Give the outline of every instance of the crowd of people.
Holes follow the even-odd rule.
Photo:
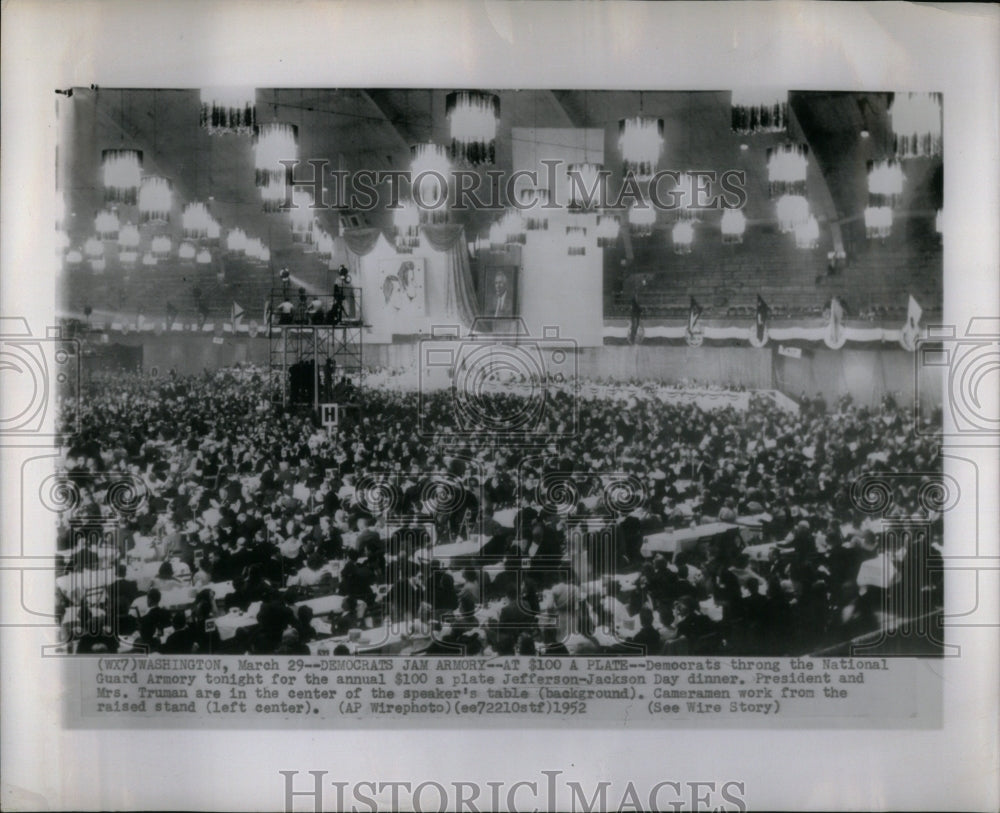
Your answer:
[[[877,630],[891,616],[923,614],[941,609],[941,507],[928,498],[941,463],[932,437],[912,431],[912,414],[890,402],[877,409],[807,400],[795,411],[754,393],[745,408],[702,406],[634,393],[627,399],[577,398],[566,387],[548,392],[529,442],[513,443],[457,422],[450,390],[422,394],[394,385],[392,375],[365,391],[362,413],[333,430],[318,426],[310,414],[274,411],[265,373],[245,369],[154,379],[123,373],[90,380],[80,398],[64,402],[62,418],[69,433],[60,472],[72,495],[59,517],[57,610],[69,652],[119,651],[332,654],[359,652],[501,654],[805,654]],[[525,396],[514,391],[483,394],[480,405],[509,415]],[[885,519],[910,520],[930,532],[883,533]],[[883,505],[856,487],[865,476],[885,486]],[[90,520],[116,530],[100,538],[78,532]],[[919,477],[895,478],[893,472],[919,472]]]

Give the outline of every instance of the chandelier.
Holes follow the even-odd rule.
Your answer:
[[[810,215],[809,205],[807,199],[800,195],[784,194],[777,200],[776,209],[780,229],[782,233],[787,233],[792,231],[798,226],[806,222]]]
[[[520,200],[524,216],[525,229],[529,231],[548,230],[548,212],[551,208],[549,189],[540,187],[538,188],[528,188],[521,191]]]
[[[138,206],[140,214],[140,223],[159,222],[169,222],[172,205],[172,184],[168,179],[158,176],[151,176],[143,179],[138,196]]]
[[[902,194],[905,177],[898,161],[890,159],[881,161],[868,163],[868,178],[869,206],[887,206],[892,207],[897,204]]]
[[[693,223],[689,220],[683,220],[678,222],[673,226],[672,233],[672,238],[674,250],[676,254],[690,254],[692,250],[692,246],[694,237],[694,228]]]
[[[83,254],[77,249],[71,249],[66,253],[65,260],[66,264],[72,266],[79,265],[83,260]]]
[[[613,246],[616,242],[618,238],[620,229],[620,218],[618,214],[605,211],[599,214],[597,218],[596,230],[597,242],[599,247],[606,248]]]
[[[894,139],[896,156],[902,159],[916,157],[933,157],[942,155],[941,95],[936,93],[896,93],[889,107],[889,113]]]
[[[286,123],[274,122],[258,126],[254,149],[255,181],[257,187],[263,187],[271,183],[281,182],[291,184],[292,180],[292,173],[290,168],[280,162],[284,161],[296,161],[298,157],[297,136],[297,127]]]
[[[399,208],[395,209],[393,223],[396,236],[397,247],[405,249],[411,249],[419,245],[420,213],[415,203],[411,199],[399,200]]]
[[[867,206],[864,211],[864,219],[866,230],[866,236],[870,239],[886,239],[891,233],[893,218],[893,212],[891,208],[887,206]]]
[[[619,146],[623,159],[623,170],[625,174],[632,173],[638,180],[649,180],[655,172],[664,141],[663,137],[664,127],[663,119],[645,116],[630,117],[619,122]]]
[[[638,237],[646,237],[651,236],[656,219],[656,212],[648,200],[642,200],[635,203],[628,209],[628,217],[631,233]]]
[[[520,210],[514,207],[508,207],[500,221],[500,225],[504,238],[504,242],[510,244],[515,243],[523,245],[526,241],[526,226],[524,219]]]
[[[170,238],[165,235],[156,235],[151,241],[151,250],[154,257],[161,258],[169,256],[172,246]]]
[[[140,241],[140,234],[138,228],[129,221],[120,228],[118,236],[118,243],[119,249],[128,250],[134,250],[138,248]]]
[[[580,213],[592,211],[604,198],[603,191],[604,182],[603,165],[598,163],[588,162],[567,165],[567,177],[569,185],[569,211]]]
[[[478,91],[455,91],[446,96],[446,114],[449,121],[451,138],[451,156],[474,166],[484,164],[492,165],[495,161],[495,150],[496,134],[500,113],[500,101],[499,96]]]
[[[201,239],[207,237],[209,226],[212,221],[212,217],[204,203],[198,202],[193,202],[186,205],[182,214],[182,226],[185,237],[189,239]]]
[[[411,148],[412,159],[410,175],[411,193],[422,213],[429,213],[433,223],[447,221],[448,198],[448,175],[452,171],[447,151],[443,146],[428,142],[415,145]]]
[[[680,219],[690,220],[695,218],[696,211],[696,185],[694,177],[687,173],[680,173],[674,191],[674,202],[677,207],[677,214]]]
[[[202,265],[209,265],[212,261],[212,256],[210,251],[206,248],[202,248],[197,253],[195,259],[197,264]]]
[[[230,88],[214,89],[201,89],[200,96],[201,101],[200,124],[211,134],[221,134],[232,133],[244,135],[251,133],[256,123],[256,96],[254,88]]]
[[[808,219],[794,228],[794,237],[797,248],[802,249],[814,249],[818,246],[819,238],[819,229],[818,222],[814,216],[810,215]]]
[[[142,165],[143,155],[141,151],[132,149],[109,149],[102,152],[102,176],[105,193],[105,200],[131,205],[135,204],[142,177]]]
[[[138,251],[130,249],[128,250],[119,250],[119,261],[122,266],[126,268],[133,268],[137,263],[139,256]]]
[[[255,237],[253,238],[247,237],[245,241],[245,253],[247,257],[252,260],[261,261],[266,249],[260,239]]]
[[[796,145],[790,143],[767,149],[767,165],[770,197],[777,197],[783,195],[805,195],[808,163],[807,159],[808,149],[806,145]]]
[[[581,256],[586,254],[586,246],[587,228],[582,226],[571,226],[566,227],[567,252],[569,256]]]
[[[721,222],[722,240],[723,244],[742,244],[746,227],[746,218],[741,209],[726,209],[723,214]]]
[[[787,127],[788,109],[786,91],[764,90],[756,89],[754,90],[736,90],[732,91],[731,110],[731,124],[733,132],[742,135],[754,135],[760,133],[771,133],[784,131]]]
[[[245,253],[247,246],[247,235],[242,229],[237,227],[228,232],[226,242],[226,247],[227,251],[238,254]]]
[[[334,239],[329,233],[324,230],[320,230],[316,238],[316,243],[318,258],[322,260],[328,260],[332,258],[334,247]]]
[[[143,266],[148,267],[157,266],[157,259],[151,252],[147,252],[143,255],[142,262]]]
[[[315,213],[313,208],[314,202],[312,195],[302,190],[293,189],[292,196],[292,206],[289,210],[293,242],[312,244],[314,235]]]
[[[88,259],[94,259],[103,257],[104,253],[104,247],[102,242],[98,238],[92,237],[87,239],[84,246],[84,253]]]
[[[221,238],[221,224],[214,218],[210,217],[207,227],[206,238],[208,241],[215,242]]]
[[[103,210],[95,217],[95,229],[98,239],[106,241],[112,241],[117,240],[119,234],[120,224],[118,216],[114,211],[108,210]]]
[[[178,257],[182,260],[188,261],[194,259],[196,254],[195,246],[192,243],[184,241],[178,248]]]
[[[286,193],[289,188],[286,184],[284,179],[279,180],[271,180],[260,188],[262,203],[262,208],[265,213],[275,213],[279,211],[284,207],[286,200]]]

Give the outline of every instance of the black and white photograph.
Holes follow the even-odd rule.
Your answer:
[[[992,6],[810,3],[376,3],[69,5],[49,1],[5,7],[0,352],[3,808],[7,809],[506,810],[996,809],[1000,784],[997,760],[998,544],[996,507],[1000,357],[997,112],[1000,16]]]
[[[943,515],[954,500],[940,458],[941,393],[929,376],[913,387],[914,353],[943,310],[942,94],[931,92],[305,89],[175,90],[76,87],[58,98],[61,334],[73,341],[79,375],[58,394],[62,458],[47,491],[57,498],[57,613],[67,653],[482,656],[942,655]],[[351,403],[359,411],[334,427],[323,427],[320,407]],[[346,291],[358,306],[356,319],[341,312]],[[344,212],[362,213],[363,226],[349,227]]]

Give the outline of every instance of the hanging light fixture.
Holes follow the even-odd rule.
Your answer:
[[[604,199],[604,183],[603,164],[586,161],[580,163],[570,164],[567,168],[567,177],[569,185],[569,212],[580,214],[590,212]]]
[[[567,254],[570,256],[582,256],[586,254],[587,232],[587,227],[571,225],[566,227]]]
[[[869,239],[886,239],[891,233],[893,221],[893,212],[890,206],[867,206],[864,211],[864,218],[866,230],[866,234]]]
[[[102,242],[98,239],[94,237],[89,237],[85,243],[84,248],[84,253],[88,259],[93,259],[103,257],[104,253],[104,247]]]
[[[674,202],[677,206],[676,213],[679,219],[686,220],[694,220],[697,213],[695,206],[696,196],[696,183],[693,176],[686,172],[680,174],[674,189]]]
[[[157,265],[157,258],[150,252],[146,252],[142,258],[142,265],[145,267],[152,267]]]
[[[674,224],[672,231],[672,240],[675,254],[691,254],[694,235],[694,226],[691,220],[681,220]]]
[[[212,261],[212,256],[210,251],[206,248],[201,248],[196,255],[196,263],[200,265],[209,265]]]
[[[621,221],[620,216],[616,213],[607,211],[603,211],[597,216],[596,230],[596,234],[598,246],[604,248],[612,247],[616,243],[619,236]]]
[[[799,145],[788,143],[767,150],[767,164],[769,187],[769,194],[773,197],[778,197],[782,195],[805,195],[808,163],[807,157],[809,148],[805,145]]]
[[[210,88],[201,90],[200,95],[201,104],[200,123],[210,134],[226,134],[230,133],[246,135],[252,132],[256,124],[256,93],[254,88]]]
[[[526,240],[526,226],[521,211],[515,207],[508,207],[500,221],[500,225],[504,238],[504,242],[508,244],[525,244]]]
[[[892,159],[879,161],[868,161],[868,182],[869,206],[896,206],[901,198],[905,179],[900,163]]]
[[[130,222],[126,222],[119,230],[118,239],[118,245],[120,249],[137,249],[140,242],[140,233],[138,228]]]
[[[81,264],[83,260],[83,254],[77,249],[71,249],[66,253],[65,260],[66,264],[70,266],[75,266]]]
[[[311,194],[303,190],[293,189],[292,196],[292,206],[289,210],[293,242],[311,244],[314,238],[314,229],[315,219],[314,200]]]
[[[722,240],[723,244],[742,244],[746,227],[746,218],[741,209],[726,209],[723,214],[721,222]]]
[[[663,144],[664,120],[659,118],[640,115],[620,120],[619,125],[619,146],[623,159],[623,173],[630,173],[639,180],[648,180],[653,176],[656,170]]]
[[[807,200],[804,196],[787,194],[782,196],[777,200],[776,209],[780,231],[786,233],[793,231],[796,227],[806,222],[810,215],[809,205]]]
[[[241,254],[245,252],[247,247],[247,235],[242,229],[237,227],[228,232],[226,242],[226,247],[229,252],[237,254]]]
[[[215,219],[210,217],[208,225],[205,239],[213,243],[217,242],[221,237],[221,224]]]
[[[260,257],[263,251],[263,245],[261,239],[254,237],[247,237],[245,240],[245,253],[246,257],[252,260],[260,260]]]
[[[489,232],[488,240],[490,249],[496,251],[503,250],[506,244],[506,236],[501,221],[499,220],[492,223]]]
[[[416,247],[419,243],[420,213],[415,203],[410,199],[401,199],[399,203],[399,208],[395,209],[393,223],[396,236],[397,247],[405,249]]]
[[[95,229],[98,239],[105,241],[114,241],[118,239],[120,224],[117,213],[111,210],[101,210],[95,218]]]
[[[548,230],[548,216],[550,200],[549,189],[540,187],[538,188],[527,188],[521,191],[520,200],[523,211],[525,227],[526,231]]]
[[[422,214],[429,216],[432,222],[443,222],[447,220],[448,204],[448,177],[452,169],[447,150],[443,146],[430,142],[424,142],[411,147],[412,158],[410,171],[411,193]]]
[[[184,236],[189,239],[195,240],[207,237],[209,225],[212,218],[205,204],[200,202],[191,202],[185,206],[182,215],[182,225]]]
[[[178,257],[182,260],[189,261],[194,259],[196,254],[195,246],[192,243],[184,241],[178,248]]]
[[[119,263],[126,268],[133,268],[136,264],[140,255],[136,250],[128,249],[119,251]]]
[[[169,256],[172,246],[171,239],[165,235],[157,235],[151,239],[151,250],[154,256],[158,258],[164,258]]]
[[[161,222],[169,222],[173,202],[172,193],[172,184],[168,179],[158,176],[150,176],[143,179],[138,193],[138,206],[140,214],[140,223]]]
[[[449,121],[451,138],[451,156],[474,166],[486,164],[491,165],[495,162],[495,150],[496,134],[500,113],[500,101],[499,96],[478,91],[457,91],[448,94],[446,98],[446,115]]]
[[[741,89],[732,91],[731,108],[731,126],[733,132],[742,135],[750,135],[780,132],[786,130],[788,115],[787,92],[770,89]]]
[[[937,93],[895,93],[889,111],[894,139],[895,155],[901,159],[920,157],[935,157],[941,155],[942,147],[941,95]]]
[[[272,122],[257,127],[254,150],[255,174],[256,187],[261,187],[277,182],[292,184],[291,169],[282,164],[281,161],[294,161],[298,159],[297,126],[288,123]]]
[[[275,213],[280,211],[286,202],[287,191],[288,187],[283,179],[281,180],[272,180],[260,188],[263,211],[266,213]]]
[[[808,219],[794,228],[794,237],[797,248],[810,250],[814,249],[818,246],[819,238],[819,228],[817,219],[811,214]]]
[[[631,233],[637,237],[648,237],[652,235],[653,230],[656,220],[656,211],[648,199],[634,202],[628,211],[628,219]]]
[[[102,176],[106,201],[134,205],[142,178],[142,165],[143,155],[141,151],[133,149],[109,149],[102,152]]]
[[[316,239],[317,254],[319,259],[324,260],[328,260],[332,258],[334,247],[334,240],[332,236],[324,230],[320,230]]]

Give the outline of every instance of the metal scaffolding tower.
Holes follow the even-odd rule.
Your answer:
[[[318,413],[322,404],[344,404],[357,402],[363,386],[363,332],[366,326],[362,320],[362,293],[359,287],[337,286],[333,295],[299,295],[294,299],[284,290],[272,290],[269,300],[268,337],[273,402],[283,407],[310,408]]]

